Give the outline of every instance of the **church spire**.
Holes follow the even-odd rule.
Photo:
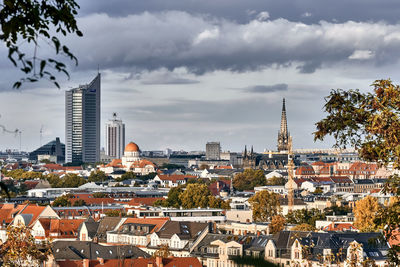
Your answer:
[[[287,124],[286,109],[285,102],[285,98],[283,98],[282,113],[281,117],[281,121],[280,130],[278,136],[278,151],[281,151],[288,150],[288,140],[289,136]]]

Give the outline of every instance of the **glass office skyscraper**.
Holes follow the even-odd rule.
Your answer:
[[[101,78],[99,73],[89,84],[81,85],[77,88],[66,91],[66,112],[66,136],[65,149],[66,153],[65,158],[65,162],[90,162],[94,163],[100,161],[100,92]]]

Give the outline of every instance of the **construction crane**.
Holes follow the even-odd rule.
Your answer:
[[[15,137],[17,136],[20,131],[18,130],[20,129],[16,129],[12,131],[13,130],[8,130],[5,126],[0,124],[0,128],[1,128],[3,133],[10,133],[15,135]],[[0,113],[0,117],[1,119],[1,115]]]
[[[3,133],[7,133],[14,134],[14,135],[16,138],[19,134],[19,140],[20,152],[21,150],[21,134],[22,132],[18,129],[12,130],[8,130],[5,126],[0,124],[0,128],[1,128]],[[1,114],[0,117],[1,119]]]
[[[288,156],[288,210],[289,212],[293,211],[294,203],[294,192],[295,188],[294,175],[294,168],[293,153],[292,140],[292,136],[289,136],[288,149],[289,147]]]
[[[13,131],[7,129],[4,125],[0,125],[0,128],[2,128],[3,133],[10,133],[15,135],[16,137],[20,131],[17,129],[16,129]]]

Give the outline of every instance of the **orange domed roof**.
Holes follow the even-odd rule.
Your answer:
[[[125,148],[125,152],[139,152],[139,148],[138,145],[132,142],[130,142]]]

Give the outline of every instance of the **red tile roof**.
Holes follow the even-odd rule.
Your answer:
[[[63,166],[59,164],[56,164],[51,163],[43,165],[43,167],[49,170],[65,170]]]
[[[23,214],[30,214],[32,215],[32,219],[30,221],[29,225],[32,225],[36,220],[39,216],[44,210],[47,207],[45,206],[32,205],[28,205],[18,213],[18,215]]]
[[[170,257],[162,259],[164,267],[174,267],[172,266],[179,267],[190,267],[188,266],[196,267],[200,267],[202,266],[200,262],[197,258],[193,257]],[[134,262],[133,266],[136,267],[147,267],[150,262],[154,265],[152,266],[157,266],[156,263],[156,259],[152,258],[148,259],[135,259]]]
[[[161,197],[145,197],[141,198],[132,198],[128,203],[124,202],[128,205],[131,206],[138,206],[142,205],[153,206],[155,201],[159,200],[163,200],[165,198]]]
[[[297,178],[293,179],[293,180],[297,185],[299,188],[301,186],[303,182],[309,181],[309,179],[301,178],[299,178],[295,179]]]
[[[155,167],[155,164],[148,160],[142,159],[144,160],[141,160],[133,162],[134,163],[130,166],[131,170],[133,168],[145,168],[145,167],[150,165],[151,166]]]
[[[59,164],[49,163],[51,164],[46,164],[41,167],[44,168],[50,171],[55,171],[53,170],[61,171],[65,171],[70,170],[68,171],[77,170],[82,170],[82,167],[80,166],[65,166],[65,167]]]
[[[73,206],[75,202],[78,201],[82,200],[85,201],[86,205],[92,205],[111,204],[119,202],[117,201],[113,198],[97,198],[81,197],[81,196],[78,198],[71,198],[70,201]]]
[[[319,162],[315,162],[310,165],[317,166],[324,166],[327,164],[321,161],[317,161]]]
[[[86,220],[84,219],[51,219],[50,224],[50,235],[55,234],[59,238],[77,238],[78,234],[78,229],[81,224]]]
[[[122,165],[122,160],[120,159],[113,159],[110,163],[105,166],[108,167],[122,167],[120,168],[124,167]]]
[[[313,168],[309,165],[305,165],[298,167],[295,172],[296,175],[315,175],[315,172]]]
[[[151,232],[158,232],[164,225],[168,220],[169,222],[169,218],[165,217],[160,217],[162,218],[127,218],[123,224],[133,223],[136,224],[144,224],[155,225],[155,226]]]
[[[353,230],[357,230],[357,228],[352,225],[354,224],[348,223],[342,223],[332,222],[331,224],[323,228],[323,230],[328,231],[344,231]]]
[[[18,212],[23,209],[26,205],[20,205],[14,206],[14,204],[3,204],[0,210],[0,223],[2,224],[4,223],[8,225],[9,224],[13,221],[13,219]]]
[[[233,167],[231,166],[216,166],[215,169],[233,169]]]
[[[101,263],[99,259],[95,260],[87,260],[89,261],[87,266],[94,267],[111,267],[120,266],[143,267],[148,267],[151,263],[154,267],[158,267],[156,264],[156,259],[152,258],[140,258],[136,259],[111,259],[105,260]],[[201,263],[197,258],[193,257],[170,257],[162,259],[164,267],[190,267],[188,266],[197,267],[202,267]],[[79,267],[84,267],[83,260],[78,260],[72,261],[68,260],[64,261],[57,261],[58,266],[63,267],[72,267],[70,266]]]

